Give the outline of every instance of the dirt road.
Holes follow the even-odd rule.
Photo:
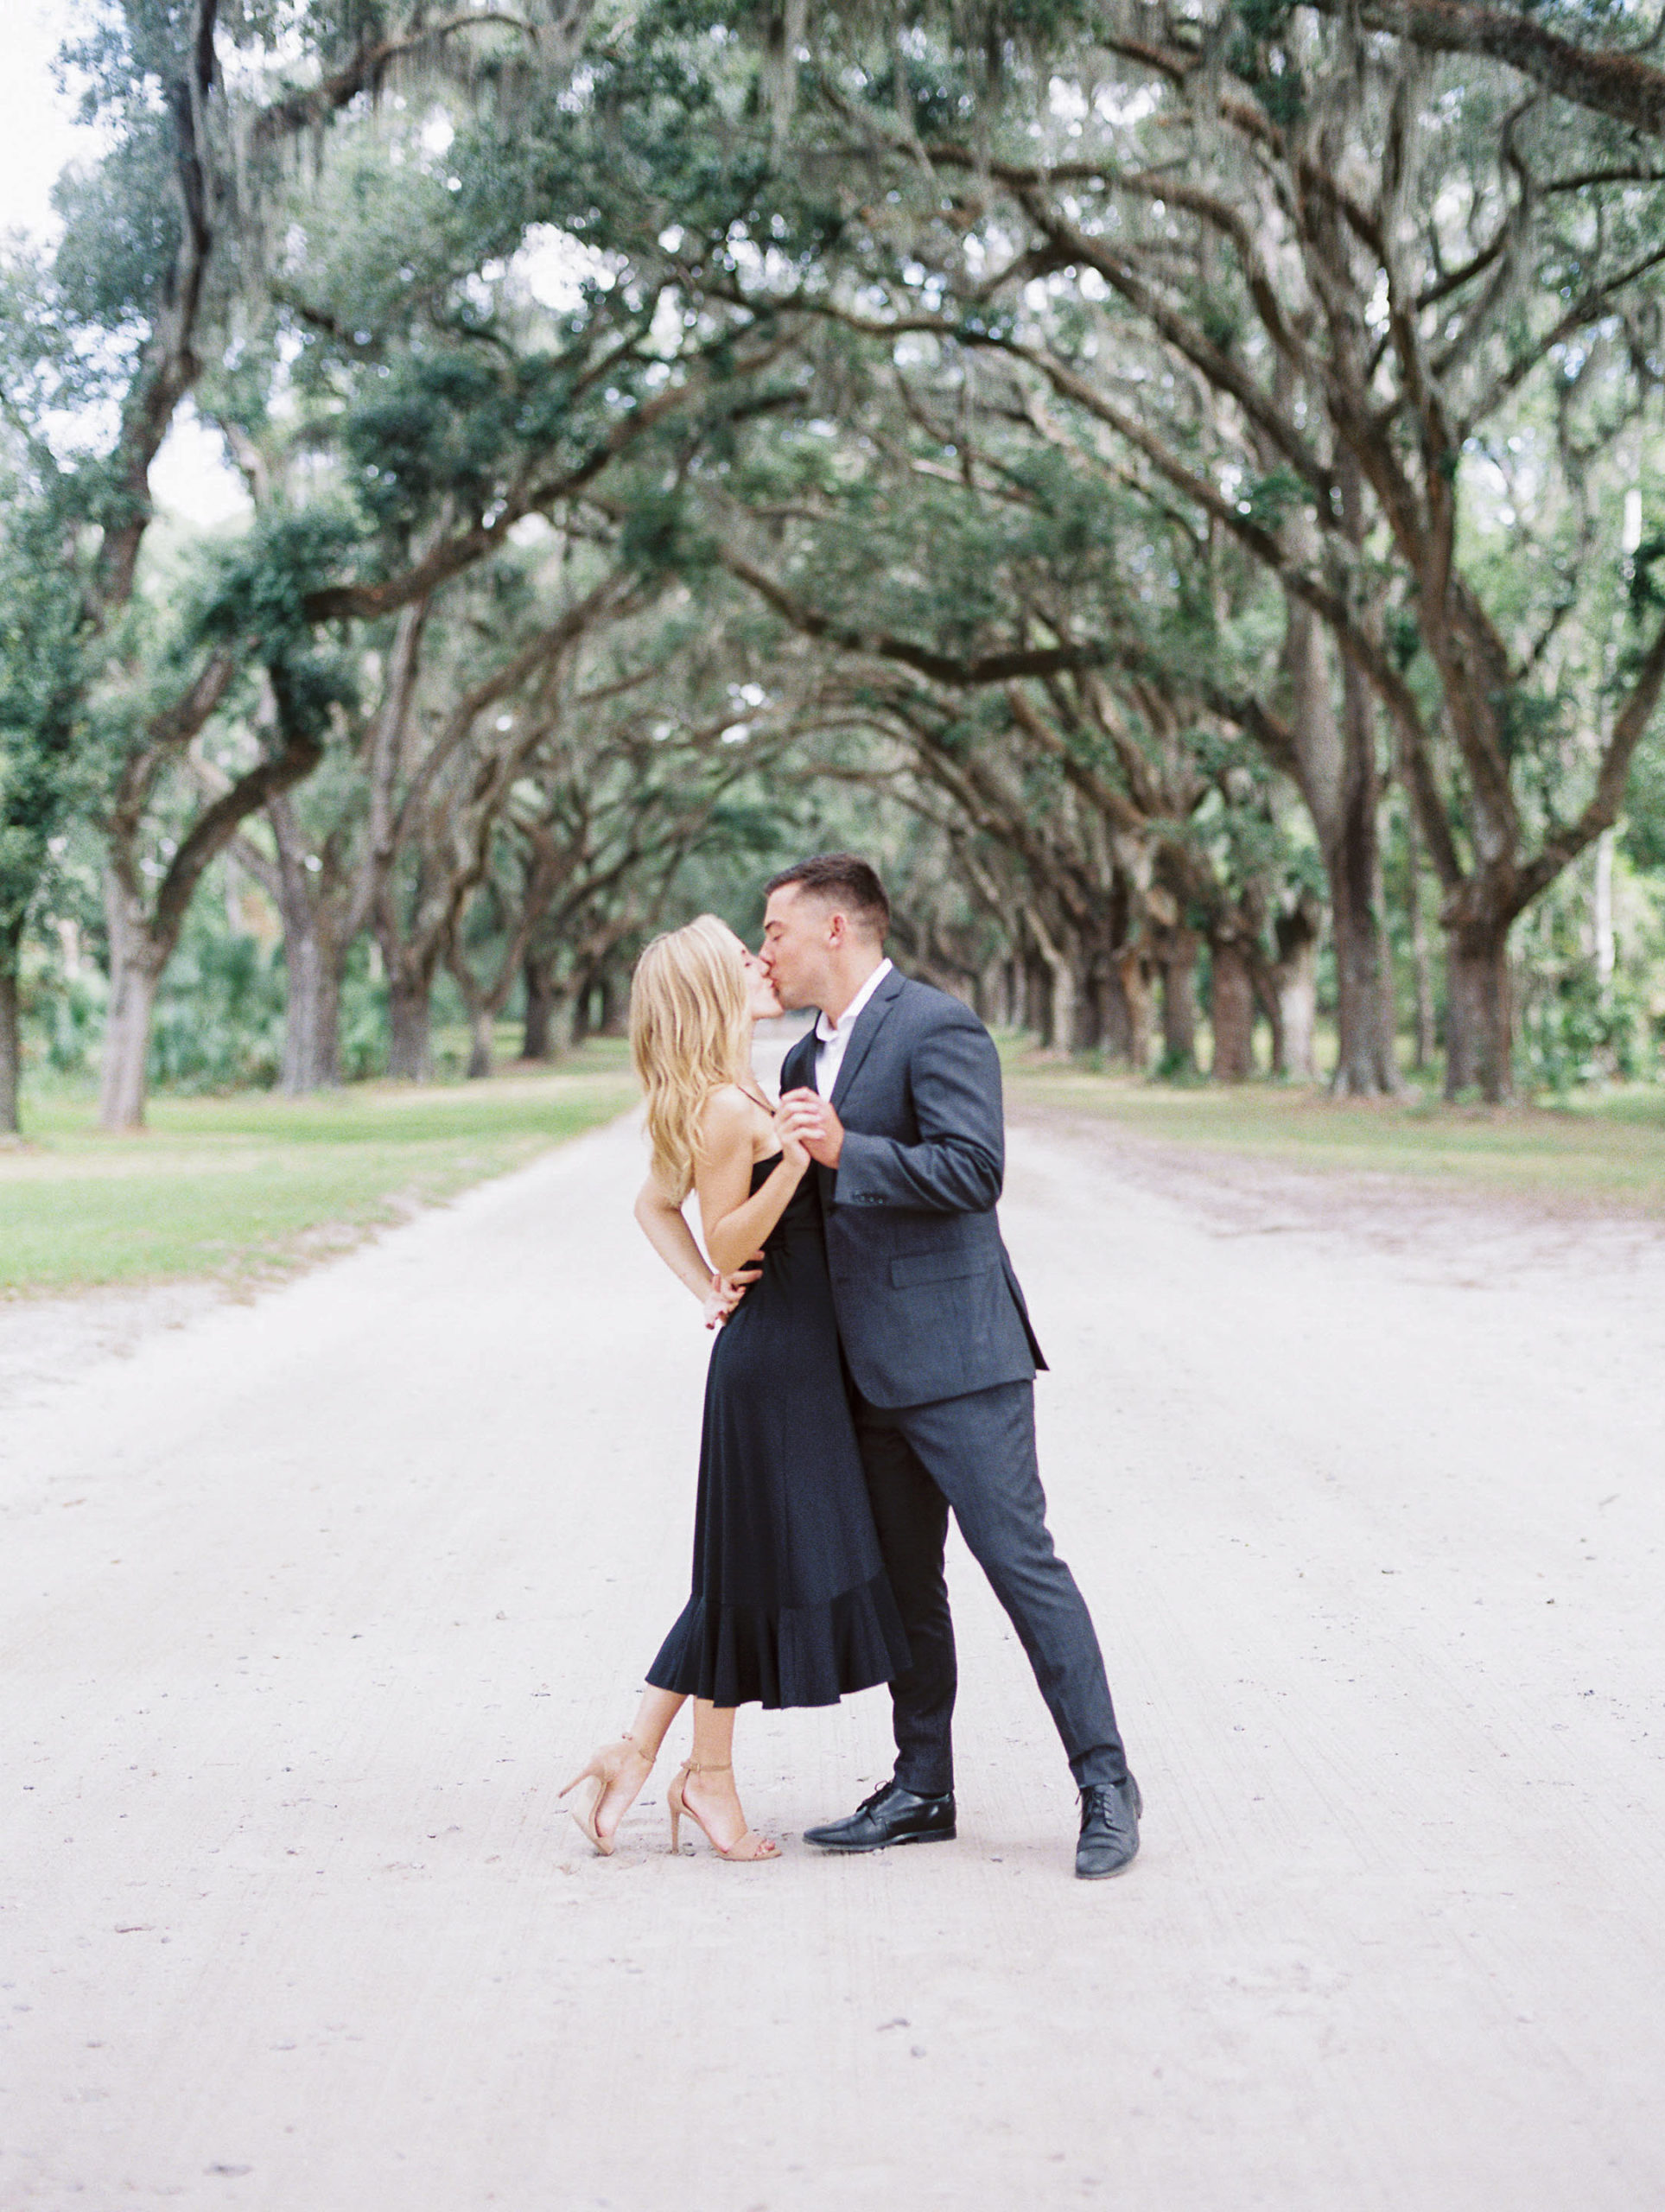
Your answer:
[[[747,1718],[739,1751],[749,1810],[786,1841],[783,1863],[747,1869],[666,1852],[661,1770],[610,1863],[588,1857],[554,1797],[581,1753],[626,1719],[641,1668],[683,1596],[704,1336],[628,1221],[639,1139],[605,1131],[251,1306],[209,1311],[0,1408],[0,2207],[257,2212],[853,2212],[1131,2205],[1179,2212],[1636,2212],[1665,2202],[1665,1726],[1660,1707],[1665,1253],[1651,1235],[1434,1217],[1411,1238],[1389,1191],[1363,1228],[1260,1190],[1217,1205],[1107,1140],[1015,1132],[1005,1223],[1055,1370],[1041,1387],[1043,1458],[1058,1538],[1095,1606],[1147,1811],[1144,1855],[1122,1882],[1073,1883],[1070,1781],[1015,1642],[963,1557],[959,1841],[845,1863],[817,1859],[798,1835],[888,1770],[881,1696],[821,1716]]]

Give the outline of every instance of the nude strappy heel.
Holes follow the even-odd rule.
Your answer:
[[[563,1799],[586,1782],[594,1785],[569,1808],[573,1818],[596,1852],[604,1856],[614,1854],[615,1837],[599,1833],[595,1817],[604,1796],[622,1771],[625,1760],[632,1758],[644,1764],[644,1783],[655,1758],[627,1734],[615,1743],[601,1748],[558,1795]]]
[[[689,1775],[732,1771],[732,1763],[701,1764],[686,1760],[667,1790],[667,1803],[670,1814],[672,1853],[679,1850],[679,1823],[684,1815],[699,1827],[720,1858],[730,1863],[759,1863],[780,1858],[778,1845],[747,1827],[735,1841],[726,1847],[717,1840],[696,1809],[686,1802],[683,1786]]]

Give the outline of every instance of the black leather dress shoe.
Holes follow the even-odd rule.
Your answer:
[[[1087,1787],[1081,1791],[1081,1823],[1074,1870],[1078,1879],[1102,1879],[1121,1873],[1129,1866],[1140,1849],[1139,1820],[1142,1814],[1142,1800],[1136,1783],[1130,1774],[1122,1783]]]
[[[866,1799],[851,1816],[804,1831],[804,1840],[826,1850],[850,1853],[874,1851],[895,1844],[953,1839],[956,1834],[956,1813],[953,1796],[919,1796],[893,1780]]]

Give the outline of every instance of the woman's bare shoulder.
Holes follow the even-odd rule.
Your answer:
[[[709,1095],[701,1109],[699,1128],[702,1148],[708,1158],[714,1158],[743,1142],[749,1147],[760,1110],[739,1084],[731,1083],[718,1087]]]

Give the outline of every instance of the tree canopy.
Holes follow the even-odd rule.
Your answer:
[[[14,1122],[21,1005],[60,982],[68,923],[105,976],[105,1118],[141,1119],[158,989],[209,883],[246,884],[280,932],[291,1088],[340,1078],[343,990],[379,991],[387,1065],[421,1075],[436,991],[467,1021],[477,1071],[511,1006],[538,1053],[611,1007],[644,933],[715,898],[744,923],[751,876],[807,842],[863,842],[898,874],[900,942],[920,969],[1054,1046],[1191,1073],[1204,1014],[1216,1077],[1249,1075],[1262,1019],[1275,1071],[1373,1096],[1439,1054],[1452,1096],[1657,1065],[1661,964],[1662,385],[1665,203],[1658,70],[1624,13],[1426,4],[857,10],[361,6],[108,0],[65,48],[100,149],[63,180],[57,243],[9,255],[0,300],[7,510],[0,563],[0,1056]],[[152,472],[187,416],[210,429],[247,488],[247,522],[213,533],[157,519]]]

